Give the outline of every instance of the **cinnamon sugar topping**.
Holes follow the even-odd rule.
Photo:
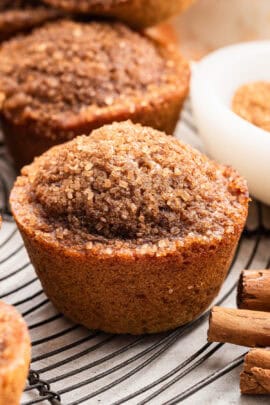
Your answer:
[[[232,169],[226,168],[211,161],[199,152],[175,139],[153,129],[126,122],[103,127],[92,132],[91,136],[81,136],[66,144],[55,147],[36,160],[33,164],[24,168],[17,184],[21,189],[21,203],[24,199],[25,213],[25,222],[49,237],[71,245],[84,246],[87,250],[99,243],[123,246],[140,245],[141,249],[147,251],[149,243],[155,244],[158,250],[165,250],[172,240],[183,241],[186,237],[208,240],[214,238],[219,239],[225,232],[229,233],[234,232],[235,223],[243,214],[245,207],[243,202],[248,200],[246,184]]]
[[[157,45],[148,38],[119,23],[109,23],[93,22],[86,24],[67,21],[52,23],[23,38],[17,38],[4,44],[0,52],[0,91],[5,97],[2,107],[2,112],[16,124],[29,125],[34,121],[42,134],[55,138],[54,124],[58,122],[64,124],[70,119],[84,113],[88,116],[95,115],[103,108],[108,108],[114,105],[122,105],[128,99],[132,109],[132,100],[141,100],[159,90],[160,86],[168,84],[167,90],[174,89],[178,82],[172,60],[166,60],[162,55]]]
[[[267,131],[270,131],[270,82],[255,82],[241,86],[236,92],[233,99],[232,106],[233,111],[237,114],[244,119],[261,128]]]

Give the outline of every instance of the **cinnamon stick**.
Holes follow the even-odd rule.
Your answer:
[[[238,286],[237,303],[238,307],[244,309],[258,310],[265,311],[270,311],[270,270],[244,270],[241,274]]]
[[[208,341],[215,342],[233,343],[234,344],[252,347],[263,347],[270,346],[270,313],[266,312],[246,310],[234,309],[230,308],[214,307],[211,312],[209,322]]]
[[[240,375],[240,389],[242,394],[270,394],[270,350],[262,349],[254,349],[249,351],[249,352],[245,357],[243,370]]]

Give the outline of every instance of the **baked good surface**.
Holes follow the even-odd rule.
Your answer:
[[[159,24],[152,27],[145,29],[145,31],[148,35],[154,39],[155,39],[160,42],[165,42],[174,44],[174,45],[179,47],[180,46],[176,28],[174,27],[172,23],[168,22],[164,22]]]
[[[226,274],[247,215],[248,195],[246,183],[233,169],[216,164],[197,151],[175,139],[151,128],[124,122],[102,127],[96,130],[89,136],[78,137],[70,142],[53,148],[24,168],[11,194],[11,207],[32,261],[41,280],[45,291],[57,308],[72,319],[91,328],[120,333],[145,333],[167,330],[189,321],[205,309],[217,293]]]
[[[4,45],[0,51],[0,84],[1,116],[8,143],[18,165],[31,162],[33,158],[55,144],[66,141],[79,134],[88,133],[93,129],[114,121],[120,121],[128,118],[163,130],[171,134],[176,125],[183,102],[188,92],[189,82],[189,66],[178,53],[172,44],[164,44],[138,33],[119,23],[109,23],[94,22],[86,24],[67,21],[48,24],[25,38],[17,38]]]
[[[0,302],[0,405],[19,405],[22,392],[26,382],[30,361],[30,354],[31,350],[30,345],[30,339],[27,327],[21,315],[17,312],[15,308],[1,301]]]
[[[15,34],[26,31],[43,23],[47,21],[52,20],[60,16],[60,12],[49,8],[44,6],[40,1],[28,0],[0,0],[0,41],[5,40],[9,38]]]
[[[183,11],[195,1],[193,0],[175,0],[171,1],[165,0],[44,0],[49,4],[70,12],[76,13],[89,14],[112,17],[125,22],[135,27],[145,27],[154,25],[173,16],[174,15]]]

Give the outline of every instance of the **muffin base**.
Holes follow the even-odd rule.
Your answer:
[[[30,30],[35,27],[39,26],[48,21],[54,20],[60,17],[61,13],[57,10],[47,9],[43,7],[38,7],[34,9],[18,9],[7,11],[1,12],[0,19],[0,41],[6,40],[10,38],[16,34],[26,32]]]
[[[143,28],[154,25],[169,18],[178,13],[182,12],[196,0],[175,0],[171,1],[165,0],[149,0],[146,2],[143,0],[131,0],[120,2],[111,6],[99,4],[101,5],[81,5],[75,2],[71,5],[69,1],[63,0],[45,0],[49,4],[58,7],[70,12],[103,16],[113,17],[128,24],[129,25],[136,28]]]
[[[162,97],[143,107],[139,106],[135,112],[131,113],[128,108],[123,108],[116,111],[110,111],[90,120],[86,117],[79,117],[71,123],[63,123],[62,128],[54,128],[57,135],[57,139],[53,139],[42,136],[36,129],[35,124],[23,125],[18,125],[3,115],[1,118],[3,132],[7,146],[12,157],[17,171],[23,166],[32,162],[35,157],[40,155],[51,147],[64,142],[78,135],[84,134],[88,134],[93,130],[107,124],[117,121],[124,121],[128,119],[132,120],[134,123],[138,123],[158,129],[168,134],[172,134],[179,119],[179,115],[188,92],[188,86],[183,90],[167,99]],[[67,133],[75,135],[67,137]]]
[[[242,227],[238,227],[234,234],[227,235],[222,241],[209,244],[203,244],[195,242],[178,251],[160,257],[147,255],[135,256],[131,254],[127,255],[97,255],[90,252],[82,253],[46,242],[38,238],[34,234],[18,223],[22,235],[29,255],[46,294],[59,311],[75,322],[90,328],[118,334],[139,334],[160,332],[173,329],[194,319],[206,309],[217,295],[226,275],[235,251]]]

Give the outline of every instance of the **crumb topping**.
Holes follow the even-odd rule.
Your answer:
[[[22,191],[20,198],[25,207],[24,221],[45,234],[69,245],[86,248],[99,243],[122,246],[155,244],[162,249],[171,241],[176,239],[182,241],[187,237],[203,239],[220,238],[226,232],[234,232],[235,223],[245,214],[248,197],[246,183],[235,171],[217,164],[189,146],[156,130],[126,122],[105,126],[92,132],[91,136],[81,136],[68,143],[53,148],[24,168],[16,186]]]
[[[63,21],[48,24],[44,27],[36,30],[31,35],[14,39],[3,45],[0,52],[0,97],[2,112],[17,124],[28,124],[33,121],[38,122],[42,129],[41,133],[53,137],[55,136],[55,123],[66,123],[69,118],[76,117],[80,114],[94,115],[100,109],[123,103],[127,100],[141,99],[145,96],[152,95],[154,91],[165,85],[166,91],[175,90],[179,81],[176,77],[174,61],[165,59],[161,54],[159,47],[151,40],[142,34],[138,33],[119,23],[111,23],[93,22],[85,24],[68,21]]]
[[[233,98],[232,104],[232,108],[234,112],[244,119],[261,128],[267,131],[270,131],[270,82],[262,82],[255,82],[246,84],[240,87],[236,92]]]

